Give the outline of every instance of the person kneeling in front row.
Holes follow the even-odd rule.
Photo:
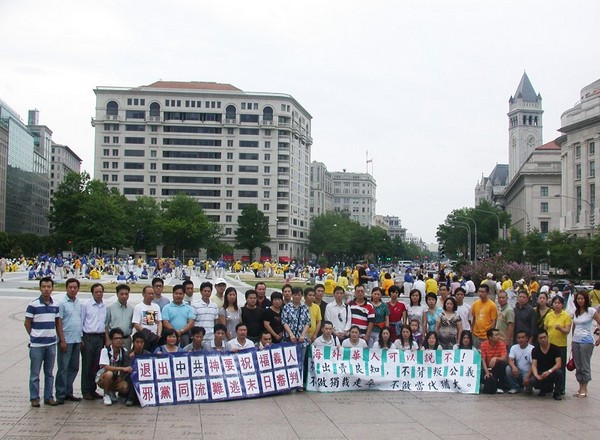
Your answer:
[[[97,385],[104,390],[104,405],[110,405],[117,401],[116,391],[122,396],[126,396],[128,391],[128,384],[125,378],[132,372],[131,361],[126,349],[122,348],[124,333],[120,328],[115,328],[110,331],[109,336],[111,343],[108,347],[103,348],[101,352],[99,361],[100,369],[97,374],[96,379]]]
[[[562,400],[561,396],[563,379],[561,353],[559,347],[549,343],[547,330],[541,330],[538,334],[538,342],[539,346],[534,347],[532,354],[532,365],[529,382],[532,387],[540,390],[539,397],[545,396],[547,392],[552,391],[554,400]]]

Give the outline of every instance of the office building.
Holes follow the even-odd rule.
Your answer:
[[[58,187],[64,180],[67,174],[72,172],[80,174],[81,170],[81,166],[82,160],[70,147],[52,142],[51,153],[50,187],[50,195],[52,196]]]
[[[37,118],[29,121],[34,123],[29,126],[23,123],[19,115],[4,102],[0,100],[0,117],[8,128],[8,162],[6,176],[6,205],[5,228],[6,232],[18,234],[25,233],[32,233],[38,235],[47,235],[49,231],[47,215],[49,211],[49,176],[48,172],[51,137],[52,133],[48,128],[37,124]]]
[[[363,226],[374,226],[375,222],[376,206],[376,182],[373,176],[367,173],[361,173],[347,172],[344,170],[340,172],[331,172],[333,191],[333,205],[334,211],[341,212],[347,212],[352,220],[355,220]]]
[[[596,163],[600,163],[600,153],[597,147],[600,146],[600,79],[582,88],[580,95],[580,99],[574,106],[563,113],[561,117],[561,127],[559,131],[565,135],[560,138],[562,179],[561,188],[557,198],[560,202],[561,207],[560,228],[562,232],[573,233],[583,237],[592,235],[598,219],[597,198],[598,178],[595,171]]]
[[[311,116],[295,98],[287,94],[245,92],[229,84],[205,82],[182,82],[158,81],[147,86],[133,87],[97,87],[94,91],[96,98],[96,112],[92,122],[95,129],[95,177],[118,189],[130,199],[143,195],[163,200],[180,193],[185,193],[197,199],[209,217],[221,225],[226,243],[234,244],[238,217],[245,206],[254,205],[269,218],[271,242],[261,250],[261,259],[306,259],[308,255],[310,162],[312,140],[311,133]],[[235,258],[246,256],[244,251],[236,251]]]

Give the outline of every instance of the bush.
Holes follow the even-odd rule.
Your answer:
[[[506,261],[500,256],[496,256],[467,265],[462,269],[462,275],[470,275],[475,284],[477,285],[486,278],[487,273],[491,273],[495,275],[499,281],[502,275],[507,275],[514,281],[521,279],[527,279],[535,274],[529,265],[518,263],[513,261],[511,262]]]

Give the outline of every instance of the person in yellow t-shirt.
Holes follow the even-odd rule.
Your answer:
[[[428,276],[426,281],[425,282],[425,289],[426,293],[432,293],[437,294],[438,290],[438,284],[436,280],[435,280],[433,276]]]
[[[359,284],[359,272],[358,267],[359,269],[360,265],[356,265],[355,269],[352,274],[353,280],[353,286],[355,286]]]
[[[479,299],[474,302],[471,309],[471,313],[473,318],[472,328],[473,340],[473,344],[477,349],[483,341],[487,339],[487,331],[491,329],[495,328],[498,315],[496,304],[488,298],[489,290],[489,286],[486,284],[481,284],[478,289]]]
[[[321,320],[322,320],[320,307],[314,303],[315,297],[315,293],[312,288],[308,288],[304,291],[305,305],[308,307],[310,316],[310,325],[308,331],[308,336],[311,344],[317,338],[321,325]]]
[[[323,283],[324,287],[324,293],[327,295],[333,295],[334,290],[337,285],[332,274],[328,274],[327,277]]]
[[[341,287],[346,291],[349,284],[349,283],[345,269],[344,271],[340,272],[339,277],[338,275],[337,285]]]
[[[564,309],[564,299],[559,296],[555,296],[552,300],[552,311],[549,312],[544,319],[544,326],[548,333],[548,341],[558,347],[560,351],[562,363],[561,368],[563,371],[563,381],[561,390],[564,392],[565,388],[567,353],[567,338],[569,333],[570,333],[572,322],[571,316]]]
[[[508,292],[509,290],[513,290],[513,283],[509,276],[507,275],[503,275],[502,277],[502,281],[501,288],[503,291]]]
[[[382,291],[383,291],[385,295],[389,295],[389,293],[388,289],[394,285],[395,284],[391,274],[386,272],[384,275],[382,283]]]

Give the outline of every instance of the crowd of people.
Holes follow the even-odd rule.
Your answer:
[[[91,286],[92,299],[82,302],[77,297],[80,285],[78,278],[67,278],[65,298],[58,304],[51,298],[54,282],[50,276],[39,281],[41,295],[27,307],[25,325],[30,337],[31,374],[30,379],[30,399],[33,407],[40,406],[39,374],[43,364],[45,378],[43,402],[53,407],[68,401],[103,399],[105,405],[112,405],[120,394],[128,405],[136,405],[137,399],[130,382],[131,361],[136,355],[153,353],[162,356],[181,351],[236,351],[283,342],[300,344],[305,355],[309,344],[380,349],[423,350],[478,349],[481,353],[481,380],[483,393],[514,393],[539,389],[542,396],[551,391],[557,401],[565,393],[568,335],[572,334],[572,355],[579,387],[575,397],[587,397],[587,384],[591,379],[590,361],[594,345],[600,344],[593,323],[600,324],[598,305],[599,282],[592,293],[578,292],[573,295],[574,308],[572,314],[564,310],[565,299],[559,294],[549,300],[547,292],[532,293],[520,289],[514,308],[509,305],[507,292],[500,287],[492,296],[490,284],[484,281],[477,289],[479,297],[471,306],[465,302],[466,288],[442,283],[424,283],[422,291],[418,286],[410,290],[408,298],[400,300],[401,287],[394,285],[388,287],[389,301],[382,302],[383,288],[374,286],[367,300],[365,284],[358,282],[349,300],[346,287],[334,286],[332,302],[324,301],[326,286],[320,283],[304,289],[287,284],[267,298],[267,286],[261,281],[244,293],[245,305],[238,306],[238,291],[222,278],[200,284],[198,298],[192,281],[187,280],[172,287],[172,301],[163,294],[164,280],[157,276],[142,291],[142,301],[134,307],[128,303],[130,288],[125,282],[116,286],[117,301],[109,305],[103,302],[104,286],[98,282]],[[79,371],[81,351],[81,398],[73,395],[73,383]],[[54,357],[58,362],[55,400],[53,385]]]

